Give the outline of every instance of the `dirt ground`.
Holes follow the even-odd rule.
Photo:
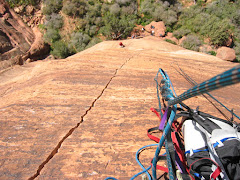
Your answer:
[[[0,106],[0,120],[1,124],[0,135],[0,180],[17,179],[70,179],[103,179],[110,176],[123,180],[128,179],[142,170],[135,160],[135,153],[143,146],[154,143],[146,135],[147,129],[159,125],[159,121],[156,115],[150,111],[151,107],[158,108],[158,104],[154,79],[159,68],[163,68],[170,76],[177,94],[181,94],[192,86],[173,68],[178,65],[193,79],[199,83],[233,67],[238,64],[225,61],[212,56],[187,50],[171,44],[154,37],[147,37],[139,39],[132,39],[122,41],[126,48],[119,48],[119,41],[106,41],[66,59],[38,61],[21,66],[16,66],[0,74],[0,93],[1,97]],[[212,92],[215,97],[240,115],[240,84],[228,87]],[[185,101],[186,104],[193,108],[200,106],[200,110],[217,116],[222,117],[201,95]],[[149,149],[140,154],[140,159],[146,167],[150,165],[150,161],[154,155],[154,149]],[[158,171],[159,176],[164,172]]]

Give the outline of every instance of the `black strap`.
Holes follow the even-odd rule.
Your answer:
[[[176,161],[175,154],[175,150],[171,137],[171,132],[169,132],[166,137],[167,139],[168,148],[171,160],[172,167],[173,171],[174,179],[176,179]]]
[[[212,134],[212,131],[215,129],[221,129],[218,125],[209,119],[199,115],[197,112],[194,112],[193,115],[193,120],[194,120],[205,129],[208,133]]]

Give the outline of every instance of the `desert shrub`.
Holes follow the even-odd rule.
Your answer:
[[[102,17],[96,17],[95,22],[95,24],[99,27],[103,26],[104,24]]]
[[[219,1],[214,1],[206,6],[206,12],[212,15],[214,15],[220,18],[220,19],[224,19],[226,18],[231,19],[236,16],[238,16],[239,12],[238,12],[240,7],[240,3],[239,2],[233,3],[228,0],[217,0]]]
[[[55,42],[54,42],[52,46],[52,49],[51,54],[56,58],[65,58],[69,56],[70,54],[67,46],[66,43],[60,40]]]
[[[180,4],[179,3],[171,4],[167,1],[143,1],[141,4],[140,8],[140,12],[144,15],[144,19],[146,23],[147,21],[148,23],[153,20],[156,21],[164,21],[165,25],[168,27],[172,27],[178,20],[178,16],[179,16],[182,9]]]
[[[95,3],[95,4],[88,7],[88,11],[84,19],[89,23],[87,24],[96,25],[99,27],[103,25],[101,10],[102,6],[100,3]]]
[[[85,33],[89,35],[91,37],[92,37],[97,34],[97,26],[95,25],[91,25],[87,24],[85,27]]]
[[[137,8],[136,4],[132,3],[128,6],[123,6],[122,9],[122,14],[125,15],[137,14]]]
[[[176,45],[176,42],[173,41],[169,39],[165,39],[165,41],[170,43]]]
[[[86,49],[91,47],[95,45],[96,44],[100,43],[101,41],[102,40],[97,37],[95,37],[91,39],[91,40],[86,47]]]
[[[58,13],[62,8],[62,0],[44,0],[43,5],[44,5],[42,10],[43,14],[48,15],[52,14],[53,13]]]
[[[87,24],[88,23],[86,19],[84,19],[76,18],[74,24],[75,22],[76,30],[78,30],[85,29],[85,28]]]
[[[136,19],[137,18],[133,15],[127,15],[129,16],[123,15],[119,17],[118,17],[113,14],[109,13],[106,13],[103,18],[104,22],[104,26],[102,28],[101,26],[100,33],[101,33],[109,39],[119,39],[126,38],[130,33],[135,25]]]
[[[233,48],[234,48],[236,54],[236,58],[240,63],[240,42],[235,42],[235,44]]]
[[[176,27],[178,29],[189,29],[192,33],[200,35],[204,38],[208,38],[210,40],[210,44],[217,46],[224,46],[228,40],[232,35],[232,34],[236,34],[236,29],[239,29],[237,24],[233,24],[238,22],[238,17],[240,17],[240,11],[238,15],[239,6],[238,8],[236,3],[231,3],[227,0],[218,0],[210,3],[205,7],[197,5],[184,9],[180,17]]]
[[[107,14],[105,13],[109,12],[109,10],[110,6],[108,4],[104,3],[102,6],[101,10],[101,14]]]
[[[51,44],[61,39],[61,37],[58,31],[59,30],[53,29],[47,29],[47,30],[44,35],[43,37],[45,42],[49,43],[50,44]]]
[[[76,32],[71,34],[71,38],[69,42],[68,47],[70,51],[70,52],[74,53],[79,52],[85,49],[88,44],[89,43],[91,39],[88,35],[83,33],[84,32]]]
[[[201,40],[199,40],[199,38],[197,36],[193,35],[189,35],[185,37],[187,38],[182,42],[181,46],[187,49],[195,51],[199,51],[199,48],[202,44]]]
[[[216,56],[216,52],[214,51],[208,51],[207,54],[211,55]]]
[[[173,36],[177,38],[178,39],[180,39],[184,36],[188,35],[191,31],[187,29],[178,29],[178,30],[173,32]]]
[[[62,28],[63,24],[63,19],[61,15],[59,14],[54,13],[50,15],[47,15],[46,17],[45,24],[46,28],[57,29],[58,29]]]
[[[165,13],[165,10],[163,6],[158,6],[158,8],[157,6],[155,10],[152,14],[153,18],[153,20],[157,21],[161,21],[164,13]]]
[[[14,6],[25,5],[36,5],[34,4],[39,3],[39,0],[35,1],[37,0],[6,0],[6,2],[8,2],[11,8],[16,7]]]
[[[200,30],[200,34],[201,34],[205,37],[210,38],[211,42],[211,44],[217,46],[221,46],[225,45],[229,38],[230,38],[234,27],[233,26],[230,22],[229,19],[224,19],[222,20],[215,16],[211,16],[207,22],[203,24]]]
[[[111,14],[118,15],[120,14],[121,9],[119,5],[120,4],[114,3],[116,4],[111,5],[109,10]]]
[[[134,0],[116,0],[116,4],[117,3],[122,6],[128,6],[132,3],[130,2],[134,2]],[[135,2],[136,2],[136,1],[135,0]]]
[[[164,22],[166,26],[171,26],[176,23],[178,19],[177,14],[176,12],[170,9],[166,11],[165,11],[163,15],[162,19]]]
[[[152,12],[154,12],[155,8],[154,4],[152,0],[146,1],[146,0],[142,2],[141,1],[140,7],[140,11],[143,15],[144,13],[144,16],[150,16],[151,17],[152,16]]]
[[[63,8],[62,9],[65,14],[69,16],[76,17],[82,17],[86,14],[88,6],[87,5],[86,1],[82,0],[64,0],[63,4]]]

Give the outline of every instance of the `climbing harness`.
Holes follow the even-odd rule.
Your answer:
[[[240,82],[240,66],[235,67],[200,84],[198,84],[192,79],[179,67],[180,71],[176,69],[193,87],[178,96],[176,94],[168,74],[160,68],[155,78],[158,102],[158,109],[152,108],[150,110],[156,114],[160,121],[159,126],[148,129],[147,136],[158,144],[147,145],[138,150],[136,154],[136,159],[143,171],[133,176],[132,180],[141,174],[146,173],[148,179],[158,179],[157,173],[157,169],[167,173],[170,180],[181,179],[186,180],[195,179],[200,180],[204,179],[229,180],[235,180],[240,179],[240,137],[239,124],[233,121],[233,117],[240,119],[233,111],[229,109],[208,92]],[[226,119],[226,120],[201,112],[198,107],[195,111],[182,102],[197,95],[203,95]],[[156,146],[156,151],[149,167],[145,168],[139,160],[139,156],[142,150],[152,146]],[[222,106],[231,113],[232,117],[230,118],[225,114],[210,100],[206,96],[206,94]],[[165,161],[168,168],[156,164],[160,161]],[[165,147],[166,153],[160,155],[161,147]],[[153,135],[157,132],[161,132],[161,138]],[[151,175],[148,171],[152,168]],[[116,179],[110,176],[108,179]]]

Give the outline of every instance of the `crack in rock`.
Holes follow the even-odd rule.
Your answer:
[[[57,145],[54,149],[46,159],[46,160],[42,162],[40,166],[38,168],[36,173],[31,177],[27,180],[33,180],[37,177],[39,176],[41,171],[44,167],[58,152],[58,151],[61,147],[63,142],[77,129],[84,120],[85,119],[83,119],[94,106],[96,102],[103,94],[105,90],[106,90],[113,79],[114,78],[115,78],[119,70],[121,70],[125,64],[133,58],[133,56],[129,58],[119,67],[121,68],[116,69],[114,74],[110,79],[106,85],[98,96],[92,103],[91,105],[85,112],[81,117],[81,119],[79,123],[77,123],[77,125],[69,130],[69,132],[59,141]]]

